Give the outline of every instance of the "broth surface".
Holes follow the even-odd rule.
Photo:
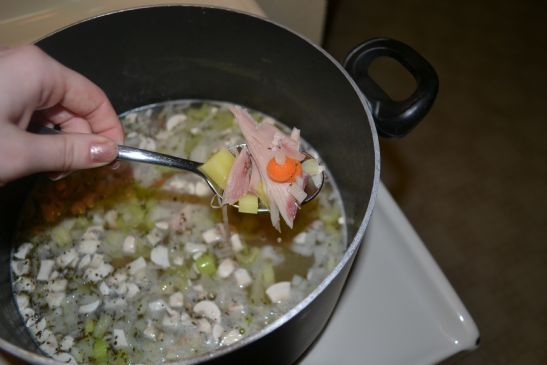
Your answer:
[[[189,358],[235,342],[273,322],[307,296],[338,263],[346,247],[345,221],[339,194],[328,171],[324,188],[315,200],[301,207],[292,230],[283,225],[281,234],[272,228],[268,214],[240,214],[233,208],[227,208],[227,221],[222,211],[211,207],[212,192],[199,176],[187,172],[150,165],[122,163],[114,170],[109,167],[75,173],[58,182],[40,181],[27,202],[11,263],[13,284],[17,305],[30,333],[44,353],[67,363],[122,364],[155,364]],[[144,107],[125,113],[121,118],[127,135],[125,144],[204,162],[217,149],[244,143],[242,135],[225,103],[192,101],[178,101]],[[269,117],[253,111],[253,115],[259,122]],[[303,149],[320,158],[303,140]],[[285,132],[288,128],[275,122]]]

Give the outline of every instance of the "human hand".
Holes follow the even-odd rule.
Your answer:
[[[65,67],[34,46],[22,46],[24,47],[0,49],[0,186],[18,178],[38,172],[53,171],[64,172],[101,166],[111,162],[117,157],[117,144],[123,143],[123,130],[118,118],[104,92],[96,85],[78,73]],[[50,123],[59,127],[65,133],[57,135],[40,135],[27,132],[29,125],[35,123],[39,125],[46,125]]]

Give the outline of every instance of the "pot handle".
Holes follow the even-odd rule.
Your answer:
[[[344,63],[345,68],[355,81],[369,102],[379,135],[386,137],[402,137],[411,131],[429,111],[434,101],[438,91],[439,82],[437,74],[429,62],[410,47],[403,43],[392,39],[384,38],[374,38],[355,47],[347,56]],[[380,57],[390,57],[397,61],[411,73],[416,82],[416,89],[411,96],[402,101],[393,101],[368,73],[371,62]]]

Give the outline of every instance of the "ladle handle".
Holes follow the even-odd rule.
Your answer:
[[[118,154],[117,159],[120,160],[132,161],[158,165],[171,167],[190,171],[198,174],[203,177],[204,177],[203,173],[198,169],[202,164],[202,163],[160,153],[128,146],[124,145],[118,145]],[[41,134],[61,134],[62,132],[53,128],[45,127],[42,126],[32,131]]]
[[[160,153],[122,145],[118,145],[118,160],[123,160],[132,161],[171,167],[190,171],[202,175],[198,168],[202,163],[197,162]]]
[[[438,92],[439,82],[437,74],[429,62],[408,45],[392,39],[384,38],[374,38],[361,44],[352,50],[345,59],[344,66],[369,101],[378,132],[382,137],[402,137],[411,131],[427,113],[431,107]],[[416,82],[416,89],[407,99],[400,101],[395,101],[387,95],[383,89],[375,82],[369,74],[369,68],[372,62],[379,57],[390,57],[397,61],[412,74]]]

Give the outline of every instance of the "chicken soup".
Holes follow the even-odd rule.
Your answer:
[[[32,192],[26,204],[11,262],[13,289],[21,317],[41,351],[58,360],[71,364],[156,364],[190,358],[232,344],[272,323],[306,297],[338,263],[346,247],[346,228],[341,199],[327,168],[324,188],[314,200],[297,208],[298,214],[290,216],[292,228],[270,214],[245,214],[232,207],[211,205],[212,192],[200,176],[186,172],[151,165],[122,163],[116,170],[109,167],[75,173],[60,181],[52,182],[42,178]],[[143,107],[122,115],[127,145],[206,162],[219,151],[246,142],[229,104],[216,102],[178,101]],[[250,115],[260,123],[269,123],[286,132],[287,127],[260,113],[251,110]],[[320,156],[303,140],[303,148],[320,162]],[[248,185],[245,194],[254,190]]]

